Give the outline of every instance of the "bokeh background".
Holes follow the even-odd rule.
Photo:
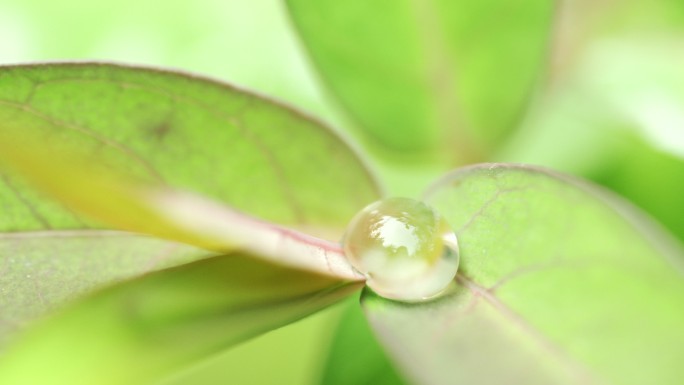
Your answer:
[[[680,239],[684,239],[684,3],[680,0],[568,0],[556,3],[546,65],[507,143],[499,147],[489,160],[535,163],[593,180],[623,195],[652,215]],[[174,68],[210,76],[282,100],[326,121],[360,148],[367,146],[363,134],[334,99],[317,74],[289,19],[284,2],[277,0],[170,0],[163,2],[148,0],[104,0],[97,2],[78,0],[0,0],[0,64],[71,60],[100,60]],[[256,339],[186,371],[166,384],[254,383],[293,384],[314,383],[319,375],[341,306]],[[436,176],[445,170],[440,166],[407,164],[371,154],[369,160],[395,195],[416,195]],[[487,83],[503,82],[510,74],[503,70]],[[496,17],[486,27],[497,31]]]

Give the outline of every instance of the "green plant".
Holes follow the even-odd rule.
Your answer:
[[[180,73],[104,64],[11,65],[0,69],[0,161],[2,165],[0,257],[2,261],[0,335],[9,344],[0,361],[0,383],[146,383],[258,334],[298,320],[361,289],[364,277],[350,268],[336,242],[355,213],[384,195],[361,157],[323,124],[267,99],[212,81]],[[361,306],[401,375],[397,374],[351,313],[344,318],[325,373],[324,383],[394,383],[404,378],[421,383],[678,383],[683,373],[678,361],[684,356],[682,254],[679,245],[648,219],[615,196],[582,181],[531,166],[491,163],[464,167],[440,179],[421,197],[447,220],[457,234],[462,260],[453,288],[437,299],[412,304],[384,299],[364,289]],[[362,138],[393,193],[423,189],[419,181],[472,162],[534,160],[554,167],[568,154],[584,158],[573,171],[616,189],[649,210],[679,236],[684,234],[678,203],[683,189],[681,160],[626,130],[637,99],[645,87],[631,79],[638,73],[645,84],[658,84],[657,74],[681,72],[655,44],[650,55],[625,61],[620,42],[612,59],[621,66],[591,66],[566,74],[554,67],[546,76],[566,85],[537,92],[543,96],[521,124],[519,119],[543,73],[553,3],[539,1],[506,10],[504,2],[428,2],[375,4],[294,0],[288,2],[299,30],[325,80],[368,135]],[[479,17],[497,5],[511,14],[484,35]],[[621,34],[634,10],[625,5],[610,34]],[[24,323],[55,313],[14,338]],[[665,2],[652,6],[654,10],[675,6]],[[383,14],[382,23],[365,16]],[[635,162],[624,154],[642,154]],[[580,117],[582,128],[567,117]],[[573,52],[559,51],[566,60]]]

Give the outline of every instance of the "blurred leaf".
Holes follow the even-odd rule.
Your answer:
[[[184,366],[261,333],[294,321],[334,303],[358,288],[360,284],[349,284],[327,277],[265,263],[246,255],[231,255],[208,259],[153,273],[113,287],[87,299],[30,330],[21,343],[10,347],[0,362],[0,383],[13,384],[143,384],[177,371]]]
[[[629,61],[617,61],[618,65],[606,68],[619,74],[625,68],[630,68],[632,60],[638,62],[650,56],[653,41],[647,41],[654,38],[659,39],[681,38],[684,31],[684,3],[678,0],[628,0],[612,1],[577,0],[573,1],[558,2],[550,51],[546,79],[552,83],[557,82],[573,71],[575,66],[595,43],[608,39],[625,39],[637,43]],[[680,54],[677,50],[673,50],[671,59]],[[633,80],[649,78],[638,75]]]
[[[684,74],[681,68],[683,39],[641,38],[596,41],[583,55],[576,68],[562,81],[549,90],[546,98],[540,100],[517,135],[509,144],[508,148],[497,156],[497,160],[542,164],[555,169],[580,175],[613,189],[647,211],[684,240],[684,220],[681,214],[684,210],[684,184],[680,183],[684,178]]]
[[[353,301],[349,301],[346,311],[339,321],[336,334],[334,338],[320,383],[327,385],[345,385],[349,384],[368,385],[403,385],[403,381],[387,358],[381,346],[377,343],[376,338],[368,327],[368,322],[358,306],[358,301],[355,297]]]
[[[542,67],[554,1],[540,0],[514,3],[496,0],[482,1],[385,1],[381,2],[288,0],[290,12],[315,63],[336,96],[365,129],[375,148],[391,152],[405,160],[412,155],[461,163],[479,159],[506,137],[525,105]]]
[[[623,146],[616,148],[612,158],[596,166],[587,176],[593,180],[618,192],[631,201],[647,211],[681,239],[684,240],[684,203],[682,199],[684,192],[684,159],[664,151],[660,151],[642,139],[625,135]]]
[[[0,67],[0,121],[3,125],[30,130],[47,142],[65,143],[108,167],[154,186],[166,184],[200,193],[262,219],[301,228],[320,236],[320,228],[334,229],[333,238],[342,234],[340,230],[359,208],[376,199],[379,193],[365,167],[343,141],[319,123],[276,103],[224,84],[188,75],[156,70],[103,64],[48,64]],[[0,229],[7,231],[52,228],[83,228],[84,224],[69,211],[37,196],[17,180],[0,180],[0,200],[7,209],[0,221]]]
[[[0,348],[5,345],[13,334],[24,328],[32,321],[62,306],[73,299],[123,280],[140,276],[148,273],[212,256],[210,252],[188,246],[121,232],[94,230],[77,231],[51,231],[27,233],[0,233],[0,331]]]
[[[624,202],[580,181],[534,168],[491,164],[462,169],[443,179],[428,192],[427,199],[456,229],[461,251],[461,269],[454,288],[446,295],[432,302],[416,304],[395,303],[368,294],[363,297],[363,305],[371,324],[392,357],[411,379],[420,383],[535,384],[590,383],[637,384],[679,384],[684,373],[680,360],[684,355],[684,259],[681,248],[645,218]]]

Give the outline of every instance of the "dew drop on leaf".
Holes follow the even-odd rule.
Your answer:
[[[439,294],[454,280],[459,264],[459,256],[457,240],[454,232],[440,214],[424,203],[409,198],[388,198],[373,203],[361,210],[352,220],[343,239],[344,251],[352,266],[367,277],[367,285],[378,294],[387,298],[406,301],[418,301],[431,298]]]

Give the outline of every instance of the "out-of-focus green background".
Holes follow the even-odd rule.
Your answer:
[[[41,0],[0,0],[0,64],[46,61],[81,60],[100,60],[174,68],[223,80],[287,102],[329,121],[340,122],[331,104],[324,101],[323,94],[291,27],[282,2],[275,0],[171,0],[167,1],[135,0],[100,1],[68,0],[57,2]],[[231,350],[220,356],[185,371],[164,384],[298,384],[315,383],[319,377],[339,311],[339,305],[293,325],[274,331]]]
[[[0,5],[0,63],[72,60],[101,60],[166,67],[188,71],[224,80],[297,105],[319,116],[332,117],[331,107],[323,101],[322,92],[292,29],[283,2],[276,0],[237,1],[201,0],[197,1],[173,0],[162,2],[147,0],[129,0],[90,2],[79,0],[52,2],[41,0],[1,0]]]
[[[676,234],[684,237],[684,167],[684,3],[680,0],[634,0],[606,1],[576,0],[565,4],[554,28],[550,63],[520,128],[491,160],[537,163],[593,179],[615,189],[656,216]],[[101,60],[175,68],[221,79],[292,104],[334,125],[345,137],[357,135],[343,128],[352,126],[315,73],[280,0],[170,0],[163,2],[147,0],[104,0],[97,2],[78,0],[0,0],[0,64],[71,60]],[[185,372],[165,384],[303,384],[316,382],[340,310],[340,306],[293,325],[267,334]],[[384,176],[396,193],[416,194],[435,174],[423,170],[393,169],[384,165]],[[409,173],[421,183],[405,184]]]

